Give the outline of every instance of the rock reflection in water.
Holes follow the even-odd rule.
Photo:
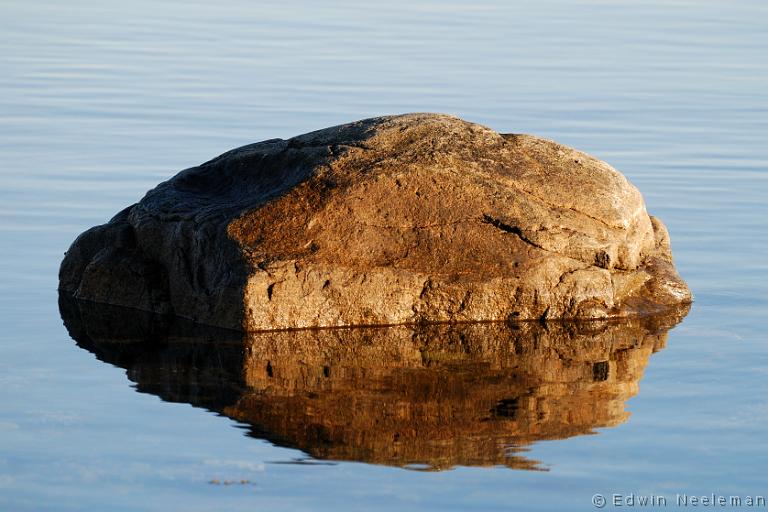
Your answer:
[[[59,302],[65,323],[78,345],[94,353],[100,360],[123,367],[139,391],[154,394],[167,401],[185,402],[220,413],[250,426],[250,435],[285,447],[297,448],[316,458],[439,469],[462,465],[502,465],[524,469],[542,469],[539,463],[524,457],[525,446],[540,440],[560,439],[594,432],[595,428],[619,425],[629,417],[624,402],[638,392],[638,384],[650,355],[664,346],[667,331],[680,320],[687,310],[661,316],[615,322],[563,323],[466,324],[243,333],[211,329],[174,319],[160,318],[137,311],[63,299]]]

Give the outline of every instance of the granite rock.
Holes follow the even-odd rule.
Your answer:
[[[75,240],[60,267],[60,290],[76,298],[184,317],[204,324],[246,330],[435,322],[543,319],[591,319],[646,315],[692,300],[690,291],[674,269],[667,230],[660,221],[647,213],[641,193],[619,172],[596,158],[557,143],[529,135],[505,134],[445,114],[411,114],[369,119],[308,133],[287,140],[273,139],[235,149],[197,167],[183,171],[147,193],[141,201],[123,210],[106,224],[88,230]]]

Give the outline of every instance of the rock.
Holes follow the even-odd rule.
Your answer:
[[[60,268],[60,289],[76,298],[181,316],[204,324],[248,330],[360,325],[519,319],[573,319],[623,317],[646,314],[691,301],[691,293],[672,265],[668,233],[660,221],[648,215],[640,192],[608,164],[573,149],[531,135],[505,135],[453,117],[434,114],[411,114],[370,119],[305,134],[288,140],[273,139],[235,149],[200,166],[185,170],[148,192],[140,202],[120,212],[110,222],[85,232],[73,243]]]
[[[64,298],[61,302],[62,317],[73,338],[103,361],[124,368],[139,392],[155,394],[166,401],[187,403],[219,413],[246,425],[251,436],[286,447],[297,448],[317,459],[344,460],[442,470],[456,466],[501,465],[523,469],[546,469],[540,463],[525,457],[526,447],[535,442],[594,433],[594,429],[619,425],[629,418],[624,402],[636,394],[650,355],[664,347],[668,330],[686,313],[686,308],[672,310],[669,315],[640,317],[621,321],[482,323],[469,323],[341,329],[314,329],[243,333],[206,327],[173,317],[158,318],[140,311]]]

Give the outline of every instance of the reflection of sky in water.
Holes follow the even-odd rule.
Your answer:
[[[766,144],[767,126],[766,6],[758,2],[583,2],[551,2],[391,3],[376,7],[348,2],[328,7],[297,1],[258,9],[243,1],[230,4],[181,3],[5,2],[0,23],[0,153],[0,241],[0,509],[89,509],[337,509],[500,508],[523,501],[547,511],[559,505],[588,509],[595,491],[764,493],[763,476],[768,463],[765,336],[761,327],[768,296],[766,229]],[[56,306],[56,270],[64,250],[78,232],[105,220],[172,172],[201,162],[232,147],[275,136],[285,137],[359,117],[416,110],[449,112],[503,131],[537,133],[590,152],[622,170],[644,193],[650,210],[669,226],[678,267],[696,294],[697,304],[645,370],[638,395],[627,402],[630,421],[596,435],[534,444],[525,456],[548,463],[548,473],[463,468],[436,474],[352,463],[323,466],[270,463],[304,458],[302,453],[245,437],[232,421],[183,404],[164,403],[155,396],[133,392],[122,370],[98,362],[73,344],[61,325]],[[252,479],[256,486],[211,486],[206,481]]]

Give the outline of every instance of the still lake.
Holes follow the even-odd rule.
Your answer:
[[[765,333],[768,296],[768,3],[756,1],[444,1],[375,3],[287,1],[265,5],[242,1],[4,1],[0,7],[0,462],[0,510],[557,510],[593,510],[592,495],[617,493],[667,497],[672,507],[676,494],[768,496],[768,337]],[[154,379],[135,358],[99,356],[76,345],[62,322],[57,295],[57,270],[64,252],[79,232],[105,221],[163,179],[236,146],[274,137],[286,137],[365,117],[414,111],[447,112],[503,132],[533,133],[579,148],[611,163],[641,189],[649,209],[668,226],[678,269],[695,294],[689,315],[634,365],[629,389],[591,405],[566,385],[557,392],[566,418],[573,403],[594,412],[605,405],[608,417],[585,419],[581,429],[531,438],[514,450],[515,464],[487,456],[447,458],[445,466],[355,451],[355,431],[327,450],[279,425],[259,425],[188,390],[184,396],[161,391],[156,381],[168,375],[167,391],[188,367],[163,366]],[[523,402],[501,401],[492,409],[502,417],[516,412]],[[291,401],[270,397],[269,407],[291,410]],[[598,361],[589,361],[596,377],[609,370]],[[433,450],[466,443],[456,435]],[[552,389],[538,380],[531,385],[545,395]],[[547,363],[533,357],[531,375]]]

